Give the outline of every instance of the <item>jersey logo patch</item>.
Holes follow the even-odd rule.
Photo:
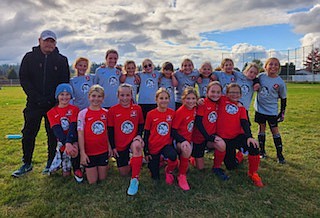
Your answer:
[[[151,79],[147,79],[146,82],[146,87],[149,88],[154,88],[155,86],[155,82]]]
[[[192,133],[194,125],[194,121],[192,119],[192,121],[188,123],[187,128],[188,132]]]
[[[124,121],[121,125],[121,131],[125,134],[129,134],[133,132],[134,128],[134,126],[132,122],[127,120],[128,121]]]
[[[236,105],[232,104],[227,104],[225,109],[228,114],[232,114],[232,115],[237,113],[239,110],[239,109]]]
[[[260,93],[261,96],[266,97],[269,95],[269,91],[267,87],[265,87],[265,86],[261,88]]]
[[[104,123],[100,121],[96,121],[92,124],[91,128],[92,132],[97,135],[99,135],[103,133],[105,129]]]
[[[167,122],[171,122],[173,118],[172,119],[172,115],[167,115],[166,120]]]
[[[279,88],[279,84],[275,84],[274,83],[273,88],[277,90]]]
[[[242,95],[245,96],[249,93],[249,89],[250,89],[248,85],[242,85],[241,87]]]
[[[112,76],[113,77],[110,77],[108,81],[109,85],[115,87],[113,86],[118,86],[118,79],[116,77]]]
[[[69,121],[67,117],[61,117],[60,120],[61,126],[64,131],[68,130],[69,128]]]
[[[208,114],[208,121],[211,123],[215,123],[217,119],[217,113],[214,111]]]
[[[169,127],[168,123],[164,122],[160,122],[162,123],[159,123],[157,127],[157,131],[159,135],[164,136],[168,134],[169,132]]]
[[[87,94],[89,92],[90,86],[89,84],[85,83],[83,83],[81,87],[81,89],[82,93]]]

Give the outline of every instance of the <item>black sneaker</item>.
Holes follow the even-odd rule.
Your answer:
[[[278,155],[278,163],[281,164],[285,164],[286,162],[286,161],[283,155],[281,154],[282,155]]]
[[[225,174],[224,170],[223,170],[220,168],[214,168],[212,169],[214,174],[219,177],[222,181],[225,181],[229,179],[229,176]]]
[[[23,164],[20,168],[12,173],[12,176],[17,178],[22,176],[31,171],[32,169],[32,164]]]

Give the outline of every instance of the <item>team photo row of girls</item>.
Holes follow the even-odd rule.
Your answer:
[[[142,71],[138,73],[136,63],[131,60],[125,62],[122,70],[117,68],[118,54],[117,50],[107,50],[106,55],[106,63],[97,69],[95,74],[88,74],[89,60],[82,57],[76,60],[74,66],[77,75],[70,79],[70,83],[61,83],[56,89],[57,105],[47,113],[50,125],[58,142],[56,156],[48,170],[49,174],[61,168],[64,176],[70,175],[72,169],[76,182],[82,182],[85,173],[88,183],[93,184],[106,179],[110,157],[115,158],[120,176],[130,175],[131,179],[127,191],[127,195],[134,195],[138,192],[140,171],[145,160],[153,180],[160,180],[160,167],[164,159],[166,163],[165,170],[165,182],[169,185],[174,184],[176,179],[179,187],[187,192],[190,188],[187,178],[189,164],[201,171],[205,166],[204,155],[206,149],[214,149],[212,172],[220,179],[224,181],[230,178],[222,168],[223,162],[227,170],[235,170],[244,158],[244,154],[248,154],[248,177],[257,188],[265,186],[258,172],[260,158],[266,158],[265,142],[266,138],[266,122],[270,127],[277,153],[278,162],[284,165],[285,159],[282,153],[282,139],[277,124],[284,120],[286,105],[286,87],[284,81],[279,77],[280,63],[277,58],[269,58],[265,64],[265,72],[259,74],[259,67],[251,62],[243,72],[235,71],[233,61],[225,58],[221,64],[221,71],[214,71],[210,63],[205,61],[197,71],[194,66],[190,59],[183,60],[179,70],[174,70],[173,64],[169,62],[163,63],[161,72],[155,70],[153,62],[146,58],[142,63]],[[255,114],[254,121],[259,124],[258,140],[253,139],[248,113],[255,90],[257,94],[254,102]],[[278,104],[279,98],[281,103],[279,111]]]

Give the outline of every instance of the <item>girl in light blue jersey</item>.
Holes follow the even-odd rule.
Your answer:
[[[269,58],[264,65],[266,72],[258,75],[259,80],[260,84],[260,88],[256,97],[254,106],[255,108],[255,120],[259,125],[259,133],[258,137],[260,148],[260,155],[262,158],[266,158],[265,145],[265,140],[266,122],[268,122],[273,136],[274,144],[276,148],[278,161],[279,163],[283,164],[285,163],[285,159],[282,153],[282,141],[280,133],[278,127],[278,122],[282,122],[284,119],[286,104],[287,93],[286,86],[284,82],[278,74],[280,69],[280,61],[276,58]],[[281,102],[280,113],[278,106],[278,98]]]
[[[162,74],[159,81],[159,87],[163,87],[169,92],[170,96],[170,101],[168,107],[174,110],[175,110],[175,100],[174,91],[178,84],[178,82],[173,75],[174,71],[174,68],[172,63],[170,62],[166,62],[162,64],[161,72]]]
[[[120,82],[123,83],[131,84],[133,93],[132,94],[133,101],[136,105],[137,103],[137,94],[140,82],[140,80],[136,73],[137,68],[135,62],[132,60],[127,60],[124,64],[123,69],[123,73],[120,78]]]
[[[102,104],[102,107],[107,108],[107,109],[114,105],[118,103],[117,93],[118,87],[120,83],[119,78],[121,74],[121,71],[116,68],[116,66],[118,58],[118,53],[117,51],[113,49],[109,49],[106,53],[106,66],[104,67],[100,67],[96,69],[95,78],[94,82],[99,85],[103,87],[105,91],[105,95],[104,100]]]
[[[216,78],[212,73],[212,66],[210,62],[208,61],[205,62],[204,61],[199,69],[199,71],[200,75],[197,81],[197,83],[199,90],[200,96],[201,98],[205,98],[207,93],[207,87],[210,82],[216,80]]]
[[[89,106],[88,93],[90,88],[94,83],[94,74],[87,74],[90,67],[89,61],[88,59],[83,57],[80,57],[75,61],[74,66],[75,72],[77,76],[70,79],[70,84],[72,87],[74,94],[74,98],[72,103],[76,106],[81,110],[88,107]]]

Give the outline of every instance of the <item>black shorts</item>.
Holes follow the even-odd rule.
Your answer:
[[[90,161],[87,166],[84,167],[89,168],[100,166],[107,166],[109,161],[108,162],[109,154],[110,153],[106,152],[98,155],[88,156]]]
[[[278,120],[277,122],[278,116],[270,115],[265,115],[258,112],[255,112],[255,122],[259,124],[266,124],[267,121],[268,123],[270,127],[270,128],[277,127],[278,125]]]
[[[198,144],[193,143],[192,152],[191,156],[195,158],[200,158],[204,157],[204,153],[206,148],[207,141],[202,142],[204,143]]]
[[[129,157],[130,153],[130,149],[128,147],[126,150],[122,151],[118,151],[117,150],[119,157],[116,158],[117,165],[118,169],[120,167],[128,166],[129,165],[130,155]]]

